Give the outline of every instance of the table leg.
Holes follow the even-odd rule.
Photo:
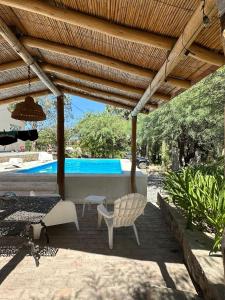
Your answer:
[[[82,212],[82,216],[83,218],[84,214],[86,203],[84,201],[83,206]]]

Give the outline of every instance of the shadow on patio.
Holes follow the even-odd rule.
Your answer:
[[[64,294],[68,293],[74,297],[70,299],[145,299],[147,291],[154,285],[161,289],[168,288],[185,291],[195,292],[194,288],[188,273],[183,263],[182,256],[178,245],[165,224],[157,207],[148,202],[145,214],[138,219],[137,226],[140,235],[141,247],[137,245],[132,228],[122,228],[115,230],[113,251],[108,248],[107,227],[102,223],[102,228],[97,231],[97,216],[96,207],[93,206],[90,210],[86,209],[85,216],[81,217],[81,206],[77,206],[80,231],[77,232],[74,224],[66,224],[49,228],[50,246],[59,250],[55,256],[42,256],[40,260],[40,266],[36,268],[32,257],[28,256],[17,260],[10,258],[0,258],[2,269],[0,273],[3,291],[7,289],[14,295],[20,291],[21,295],[36,293],[37,300],[41,288],[44,300],[47,294],[49,299],[64,299]],[[43,235],[40,244],[46,243]],[[63,295],[57,298],[55,294],[60,295]],[[168,297],[165,299],[174,299]]]

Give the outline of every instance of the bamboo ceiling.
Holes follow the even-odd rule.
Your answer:
[[[201,2],[200,0],[64,0],[36,0],[0,1],[0,15],[2,19],[10,28],[58,89],[64,92],[69,92],[102,102],[130,109],[134,108],[158,71],[166,60],[172,47],[183,32],[186,25]],[[220,30],[220,21],[216,12],[210,19],[210,26],[205,28],[200,32],[186,55],[182,56],[180,61],[153,95],[145,108],[149,110],[155,109],[159,105],[168,101],[224,64],[224,60]],[[28,89],[26,65],[18,55],[0,35],[0,103],[12,102],[14,97],[27,94]],[[37,7],[44,4],[52,8],[57,8],[63,12],[68,9],[73,13],[79,12],[86,15],[106,21],[103,26],[112,26],[116,24],[134,30],[137,34],[130,39],[117,37],[97,29],[87,22],[87,26],[75,25],[68,21],[47,16],[38,9],[34,13],[32,6]],[[36,74],[32,71],[31,93],[47,93],[48,88],[38,79]],[[157,35],[160,42],[153,43],[143,40],[140,32]],[[7,64],[16,61],[17,65],[13,67]],[[22,98],[15,98],[16,102]]]

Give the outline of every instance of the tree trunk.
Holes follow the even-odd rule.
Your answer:
[[[179,137],[177,141],[178,145],[179,153],[179,161],[181,168],[184,164],[183,165],[184,150],[184,144],[183,139]]]
[[[31,151],[36,151],[36,140],[34,141],[32,141],[31,146]],[[32,122],[32,129],[37,129],[37,122]]]

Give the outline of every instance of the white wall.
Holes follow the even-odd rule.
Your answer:
[[[86,176],[78,175],[66,175],[65,182],[65,198],[72,201],[76,203],[82,203],[84,198],[89,195],[103,195],[107,197],[108,204],[109,203],[116,199],[129,193],[130,193],[130,173],[126,171],[126,174],[120,175],[84,175]],[[146,196],[147,196],[147,176],[139,173],[137,174],[136,178],[137,192]]]
[[[3,105],[0,105],[0,131],[8,131],[16,129],[19,130],[23,130],[25,125],[23,121],[16,120],[11,118],[11,112],[9,112],[7,103]],[[21,146],[24,146],[24,142],[20,140],[17,140],[19,141],[10,145],[4,146],[0,146],[0,151],[19,151]]]
[[[130,193],[131,189],[131,182],[130,178],[131,162],[126,159],[122,159],[121,162],[122,174],[106,174],[102,175],[96,174],[79,174],[75,175],[66,174],[65,181],[65,198],[71,200],[76,203],[82,203],[84,198],[90,195],[103,195],[107,197],[108,203],[112,202],[118,198]],[[140,170],[136,169],[136,180],[137,192],[147,197],[147,175],[142,173]]]

